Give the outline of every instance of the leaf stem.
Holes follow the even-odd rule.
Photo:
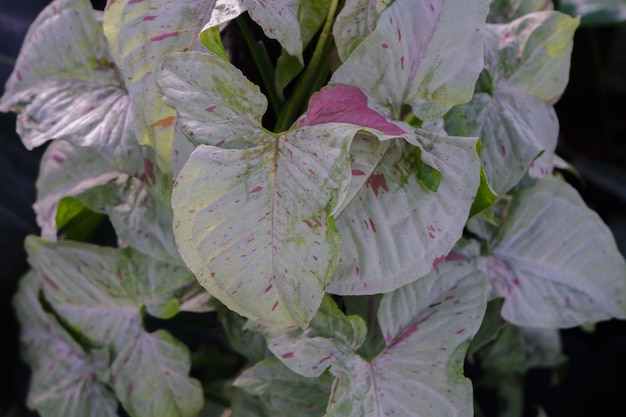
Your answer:
[[[265,87],[270,105],[276,117],[278,117],[283,105],[282,101],[276,91],[274,79],[274,69],[264,46],[262,42],[255,40],[250,30],[242,19],[236,19],[239,28],[244,38],[261,77],[263,83]]]
[[[306,68],[296,84],[293,95],[289,99],[279,116],[274,131],[281,132],[287,130],[300,114],[307,100],[313,92],[309,90],[318,76],[321,69],[320,67],[324,63],[322,59],[328,51],[327,45],[331,39],[332,28],[338,4],[338,0],[332,0],[330,3],[327,17],[319,37],[313,54]]]

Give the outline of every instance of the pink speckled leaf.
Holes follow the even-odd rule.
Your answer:
[[[130,110],[129,97],[119,73],[110,55],[102,30],[102,25],[96,18],[90,2],[86,0],[55,0],[37,18],[28,33],[14,71],[7,83],[4,95],[0,101],[0,111],[14,111],[19,114],[17,129],[26,147],[32,149],[52,139],[63,139],[82,147],[91,147],[119,170],[140,176],[144,172],[143,155],[150,157],[150,150],[142,149],[137,143],[134,128],[135,118]]]
[[[133,128],[139,143],[154,147],[159,168],[165,172],[171,172],[172,158],[176,158],[176,150],[173,146],[175,119],[175,112],[163,103],[162,95],[155,81],[155,73],[164,55],[171,52],[195,50],[205,50],[198,40],[198,35],[210,17],[216,0],[188,0],[184,1],[172,0],[117,0],[108,2],[104,15],[104,30],[114,61],[119,69],[131,99],[131,108],[135,121]]]
[[[570,57],[574,32],[578,25],[578,20],[556,12],[538,12],[523,17],[508,24],[487,25],[485,33],[485,70],[479,83],[479,91],[470,102],[456,107],[446,115],[445,122],[446,130],[451,134],[480,136],[483,142],[482,163],[489,183],[498,195],[506,193],[528,172],[534,178],[544,178],[552,172],[559,125],[552,104],[562,94],[568,79]]]
[[[452,106],[465,102],[471,98],[476,80],[483,67],[482,46],[483,30],[488,9],[488,0],[395,0],[381,13],[375,28],[351,53],[333,75],[330,84],[341,83],[357,86],[380,105],[386,107],[387,115],[394,119],[400,119],[403,105],[408,104],[416,116],[422,120],[435,120],[442,117]],[[367,19],[368,7],[363,7],[361,13],[362,19]]]
[[[570,327],[611,318],[626,318],[626,265],[615,244],[612,234],[596,213],[587,208],[577,192],[566,183],[553,179],[539,181],[534,187],[516,192],[498,238],[495,242],[490,256],[479,260],[479,266],[486,274],[496,295],[506,298],[501,314],[509,321],[522,326],[556,328]]]
[[[365,138],[356,139],[351,149],[353,177],[351,187],[334,224],[342,234],[341,259],[336,272],[328,287],[328,292],[344,295],[372,294],[390,291],[413,281],[426,274],[447,255],[461,235],[479,184],[480,168],[475,139],[443,136],[418,130],[412,144],[400,139],[381,142]],[[437,187],[427,188],[428,181],[416,174],[426,164],[435,168],[440,175]]]
[[[378,312],[378,319],[386,345],[382,351],[372,358],[362,358],[355,350],[365,337],[363,322],[357,317],[346,317],[335,307],[322,308],[307,331],[279,332],[275,330],[265,330],[268,345],[275,355],[292,370],[306,376],[314,376],[326,369],[336,377],[326,413],[330,417],[380,417],[392,415],[418,415],[426,417],[473,416],[471,384],[463,375],[463,362],[470,340],[479,329],[486,306],[487,285],[481,274],[468,263],[444,261],[428,275],[417,281],[383,296]],[[345,332],[348,325],[355,329],[362,328],[357,332]]]
[[[347,150],[359,127],[345,124],[327,124],[322,126],[304,127],[277,137],[266,134],[264,144],[246,149],[222,149],[208,145],[200,145],[192,154],[177,179],[172,198],[174,213],[174,232],[184,260],[205,288],[231,309],[247,317],[272,322],[280,326],[306,325],[319,306],[326,285],[336,266],[340,236],[327,222],[336,205],[343,197],[350,181],[350,170]]]
[[[46,298],[59,316],[72,328],[94,345],[112,352],[109,370],[101,376],[113,389],[125,408],[132,415],[147,415],[155,417],[192,417],[202,406],[202,392],[199,382],[188,377],[190,365],[189,353],[185,346],[163,330],[152,333],[145,331],[142,324],[142,307],[153,316],[167,318],[179,312],[177,298],[194,279],[187,269],[153,260],[134,250],[102,247],[72,241],[52,242],[30,237],[25,241],[30,263],[42,276],[42,287]]]
[[[39,301],[39,292],[43,278],[32,270],[20,280],[19,289],[13,301],[20,324],[20,337],[22,349],[22,357],[31,368],[32,373],[27,402],[28,407],[37,410],[42,416],[64,416],[109,417],[116,414],[117,402],[115,397],[102,381],[98,378],[99,368],[97,359],[88,353],[69,335],[52,315],[44,311]]]

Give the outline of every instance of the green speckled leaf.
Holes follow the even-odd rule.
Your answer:
[[[349,197],[345,201],[345,207],[334,223],[342,236],[341,261],[328,287],[329,292],[343,295],[372,294],[390,291],[413,281],[426,274],[447,255],[461,235],[479,185],[479,159],[476,149],[476,138],[449,137],[417,130],[416,146],[399,139],[381,142],[371,139],[357,139],[351,148],[353,177]],[[435,191],[425,186],[417,168],[426,164],[440,172],[440,181]]]
[[[554,6],[552,0],[491,0],[490,7],[490,11],[488,17],[488,23],[507,23],[511,21],[533,12],[549,10],[554,10]]]
[[[364,416],[381,417],[390,415],[451,416],[473,416],[471,384],[463,375],[463,361],[470,339],[478,331],[486,306],[486,283],[480,273],[464,262],[443,262],[429,274],[413,283],[383,296],[379,307],[378,318],[386,345],[383,351],[370,360],[363,359],[355,352],[366,336],[363,322],[356,316],[347,317],[327,302],[311,323],[311,327],[303,332],[299,330],[289,332],[266,329],[269,346],[276,356],[292,370],[306,376],[319,375],[325,368],[336,377],[327,410],[327,416],[348,417]],[[349,333],[342,329],[349,325],[354,330]]]

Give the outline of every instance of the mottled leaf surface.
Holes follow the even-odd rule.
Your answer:
[[[59,201],[66,197],[75,197],[93,211],[107,214],[114,227],[119,238],[134,248],[155,259],[174,263],[182,264],[174,239],[172,228],[172,213],[171,208],[154,195],[146,182],[150,184],[162,179],[153,173],[152,177],[145,176],[143,181],[118,171],[105,161],[92,148],[78,148],[65,141],[57,140],[50,144],[42,159],[38,183],[38,196],[34,207],[39,225],[42,229],[42,236],[47,239],[56,240],[57,232],[56,218]]]
[[[565,183],[557,180],[542,180],[534,186],[515,193],[500,235],[493,244],[490,256],[481,259],[479,265],[490,280],[494,293],[506,299],[501,313],[505,319],[520,326],[558,328],[569,327],[611,318],[624,318],[626,314],[626,267],[623,258],[617,249],[610,231],[596,213],[587,208],[575,190]]]
[[[480,136],[483,144],[481,159],[487,179],[495,192],[500,195],[512,188],[528,170],[531,176],[539,178],[547,176],[552,172],[554,152],[558,134],[558,121],[552,105],[561,95],[568,80],[573,35],[579,21],[560,13],[547,11],[529,14],[508,24],[487,25],[485,36],[485,69],[478,84],[479,90],[470,102],[456,107],[445,116],[446,130],[452,134],[466,136]]]
[[[99,347],[110,349],[113,353],[107,380],[126,409],[132,416],[193,416],[202,406],[202,391],[198,382],[188,377],[190,365],[188,349],[163,330],[150,334],[143,329],[141,309],[145,307],[148,313],[157,317],[168,318],[177,313],[175,298],[194,278],[187,270],[150,259],[131,249],[106,248],[75,242],[50,242],[29,236],[26,243],[30,264],[42,273],[43,292],[57,313],[77,332]]]
[[[443,262],[429,274],[413,283],[383,296],[378,313],[378,318],[386,346],[382,352],[370,360],[365,360],[354,352],[365,338],[364,323],[356,316],[345,317],[336,307],[322,307],[308,330],[286,332],[266,331],[269,347],[281,361],[291,369],[305,376],[316,376],[327,368],[335,377],[326,416],[381,416],[393,415],[448,416],[473,416],[471,384],[463,375],[463,359],[471,338],[479,328],[486,305],[486,284],[482,276],[467,263]],[[343,329],[351,325],[352,331],[348,333]]]
[[[143,174],[143,152],[137,143],[134,128],[135,119],[129,110],[129,97],[119,73],[108,51],[107,44],[102,31],[102,24],[98,22],[90,2],[86,0],[58,0],[51,3],[39,16],[29,30],[14,70],[6,86],[5,94],[0,102],[0,111],[12,110],[19,113],[17,129],[26,147],[32,149],[52,139],[64,139],[78,146],[90,147],[103,156],[111,164],[122,171],[138,175]]]
[[[151,146],[155,149],[159,168],[165,172],[170,172],[173,154],[178,150],[173,147],[175,112],[163,103],[162,95],[155,81],[156,70],[165,54],[178,51],[203,50],[198,40],[198,34],[209,19],[216,0],[190,0],[186,1],[168,0],[118,0],[108,2],[104,15],[104,31],[114,60],[121,73],[130,98],[130,107],[135,121],[130,128],[135,130],[138,143]]]
[[[343,83],[358,87],[380,105],[387,108],[387,115],[396,120],[400,118],[402,104],[409,104],[417,117],[423,120],[435,120],[442,117],[453,105],[465,102],[471,98],[476,80],[483,67],[482,48],[483,31],[488,8],[488,0],[440,0],[430,1],[396,0],[383,11],[374,30],[354,50],[333,75],[331,83]]]
[[[246,149],[223,149],[203,144],[195,150],[178,177],[173,194],[174,232],[184,260],[203,286],[230,308],[245,316],[258,320],[268,320],[280,325],[306,324],[317,310],[326,285],[336,265],[340,235],[326,224],[337,201],[346,189],[350,179],[347,148],[358,127],[330,123],[325,129],[317,127],[305,127],[278,137],[266,136],[266,144]]]
[[[353,158],[351,187],[343,210],[336,220],[335,225],[342,235],[340,264],[328,287],[328,292],[345,295],[370,294],[390,291],[413,281],[426,274],[447,255],[461,235],[479,184],[479,159],[476,149],[476,139],[442,136],[418,130],[415,145],[399,139],[381,142],[365,138],[355,140],[351,149]]]
[[[13,301],[20,324],[22,351],[22,357],[30,366],[32,373],[27,402],[28,407],[36,410],[44,417],[68,416],[109,417],[116,414],[117,399],[98,377],[98,370],[93,358],[66,332],[52,315],[45,312],[40,304],[38,296],[41,285],[42,277],[33,270],[21,279],[18,291]]]

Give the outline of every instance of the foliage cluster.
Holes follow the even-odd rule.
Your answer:
[[[473,404],[472,384],[462,373],[466,359],[483,368],[484,382],[507,395],[520,389],[520,376],[532,367],[562,364],[558,329],[626,316],[626,266],[607,227],[557,172],[568,165],[555,154],[559,125],[553,106],[567,85],[572,39],[581,19],[559,12],[546,0],[203,0],[110,0],[104,12],[94,11],[88,0],[54,0],[34,22],[0,103],[0,111],[18,112],[18,131],[29,150],[50,141],[42,161],[35,208],[42,233],[25,241],[32,269],[22,280],[14,303],[22,326],[23,355],[33,371],[28,404],[45,416],[257,416],[469,416],[482,413]],[[569,0],[562,7],[597,23],[596,2]],[[109,221],[115,232],[117,244],[109,248],[93,239],[97,225]],[[187,322],[211,338],[181,342],[172,328]],[[521,403],[508,402],[502,412],[519,416]],[[233,64],[249,54],[254,70]]]

